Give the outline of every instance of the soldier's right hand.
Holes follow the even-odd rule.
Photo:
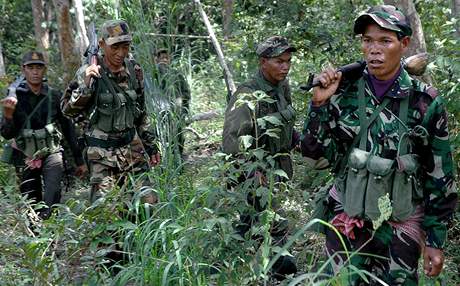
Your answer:
[[[313,91],[313,95],[311,101],[314,106],[319,106],[325,103],[336,91],[340,82],[342,76],[342,72],[337,72],[335,68],[329,67],[324,70],[318,75],[314,81],[317,80],[322,84],[314,88]]]
[[[17,102],[17,98],[13,97],[9,96],[11,97],[7,97],[1,100],[0,101],[3,107],[3,116],[8,119],[11,119],[15,110]]]
[[[92,64],[86,68],[85,73],[85,79],[84,81],[87,87],[89,87],[91,80],[92,77],[99,78],[101,77],[100,72],[100,65]]]

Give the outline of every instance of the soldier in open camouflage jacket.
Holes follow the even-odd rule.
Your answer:
[[[116,182],[120,183],[119,179],[124,177],[128,172],[139,173],[148,171],[151,165],[159,164],[160,159],[155,136],[150,130],[149,122],[146,114],[142,71],[139,65],[128,58],[129,49],[132,38],[127,23],[122,20],[111,20],[105,22],[101,29],[102,37],[99,41],[99,45],[102,49],[104,55],[98,59],[98,64],[84,65],[77,71],[76,78],[69,86],[62,100],[61,105],[64,114],[73,118],[83,113],[88,117],[89,122],[85,132],[86,158],[90,173],[90,182],[92,186],[91,201],[95,200],[113,187]],[[91,79],[94,79],[94,85],[90,85]],[[152,197],[151,202],[157,199]]]
[[[361,46],[367,65],[358,80],[342,80],[342,74],[331,68],[324,70],[318,77],[323,86],[315,88],[306,120],[301,145],[302,153],[315,168],[322,169],[332,167],[336,179],[324,198],[318,200],[317,208],[324,208],[322,219],[327,219],[338,228],[346,242],[348,250],[358,250],[364,254],[352,256],[350,263],[361,269],[368,270],[390,285],[417,285],[417,264],[423,249],[425,275],[436,276],[441,272],[444,259],[442,250],[446,241],[447,223],[454,211],[457,200],[452,157],[447,126],[447,116],[442,98],[438,96],[436,90],[411,77],[401,65],[400,60],[410,41],[411,29],[405,15],[391,5],[375,6],[355,20],[354,33],[362,35]],[[330,256],[344,249],[334,231],[326,229],[326,252]],[[334,256],[334,272],[347,263],[344,253]],[[356,275],[352,275],[348,285],[363,285],[364,281]],[[365,252],[382,258],[366,256]]]
[[[289,154],[295,143],[294,133],[295,111],[292,106],[290,89],[287,77],[291,63],[291,53],[297,50],[288,43],[286,37],[274,36],[267,39],[259,45],[256,52],[259,57],[259,69],[252,79],[240,85],[237,90],[231,97],[225,113],[222,148],[225,153],[237,156],[240,151],[240,137],[246,135],[253,136],[258,144],[253,144],[250,148],[261,147],[269,155],[279,154],[275,158],[275,168],[284,170],[289,178],[293,177],[292,162]],[[284,254],[275,264],[272,270],[276,276],[281,278],[286,274],[296,273],[296,267],[293,257]],[[287,234],[287,219],[280,218],[272,227],[271,234],[275,244],[282,244]],[[265,93],[271,102],[260,100],[255,103],[254,114],[246,103],[238,105],[237,101],[247,95],[258,91]],[[277,127],[276,136],[261,135],[270,127],[261,128],[256,121],[266,116],[275,117],[281,126],[274,125],[269,128]],[[241,223],[239,227],[240,234],[245,234],[249,228],[259,218],[252,218],[246,214],[241,214]],[[256,195],[249,195],[248,202],[255,207],[256,212],[261,212],[267,207],[262,205],[260,197]],[[254,176],[259,176],[261,181],[265,181],[266,170],[258,170],[253,174],[246,174],[238,178],[240,183]]]

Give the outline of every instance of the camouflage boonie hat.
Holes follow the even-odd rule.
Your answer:
[[[279,36],[273,36],[268,38],[257,46],[256,54],[260,57],[269,58],[277,57],[284,53],[285,52],[296,52],[297,50],[296,48],[290,45],[289,44],[287,39],[283,37]]]
[[[39,64],[46,65],[43,53],[35,51],[29,51],[23,55],[22,61],[22,65],[37,64]]]
[[[362,14],[355,20],[354,27],[354,34],[363,34],[367,25],[368,25],[371,20],[381,27],[381,28],[397,32],[404,36],[412,36],[412,30],[409,22],[407,18],[400,10],[395,7],[391,5],[379,5],[371,8],[366,12]]]
[[[111,45],[121,42],[132,42],[132,37],[130,33],[129,34],[129,29],[128,25],[125,21],[121,20],[111,20],[104,22],[101,29],[102,37],[106,44]]]

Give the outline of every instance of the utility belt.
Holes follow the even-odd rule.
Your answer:
[[[376,220],[380,217],[381,213],[378,202],[381,197],[388,194],[392,202],[392,210],[391,219],[395,221],[405,221],[415,210],[416,205],[422,200],[423,196],[422,188],[419,179],[419,157],[415,154],[407,154],[399,156],[394,160],[383,158],[354,147],[349,156],[347,166],[344,173],[336,179],[335,184],[340,195],[345,212],[352,217],[356,217],[367,218],[371,220]]]
[[[27,157],[34,158],[42,158],[48,155],[59,151],[61,147],[60,142],[62,135],[56,127],[54,123],[49,123],[44,128],[35,130],[33,129],[24,129],[21,131],[19,136],[15,139],[16,145],[20,151],[22,151]]]
[[[120,148],[125,146],[131,143],[133,140],[136,134],[136,132],[135,128],[131,128],[123,133],[120,137],[112,138],[104,139],[93,137],[87,135],[85,136],[86,146],[89,147],[112,148]]]

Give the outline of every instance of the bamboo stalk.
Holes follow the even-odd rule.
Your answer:
[[[150,33],[146,33],[147,35],[163,37],[170,37],[187,38],[204,39],[210,39],[210,36],[194,35],[175,34],[173,34]]]
[[[214,31],[204,10],[201,4],[200,0],[194,0],[195,3],[204,22],[206,26],[212,43],[217,53],[218,59],[221,66],[224,72],[224,76],[227,87],[228,93],[227,101],[229,100],[231,95],[236,91],[236,87],[233,80],[233,77],[225,61],[224,55],[222,51],[221,47],[215,35]]]

